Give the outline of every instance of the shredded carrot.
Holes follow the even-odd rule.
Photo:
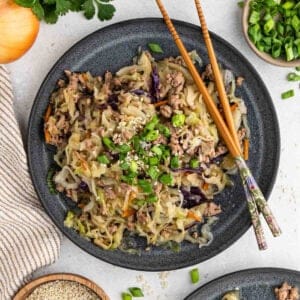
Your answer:
[[[154,104],[155,107],[159,107],[168,103],[168,100],[162,100],[164,101],[160,101]]]
[[[245,138],[247,139],[244,139],[243,144],[243,155],[245,160],[248,160],[249,156],[249,139]]]
[[[85,205],[83,203],[79,203],[78,206],[78,207],[82,209]]]
[[[205,191],[208,190],[209,186],[209,184],[205,182],[202,187],[204,191],[205,189]]]
[[[51,137],[50,133],[49,133],[48,129],[45,128],[44,131],[45,142],[48,144],[50,143]]]
[[[132,208],[130,206],[135,198],[136,198],[136,193],[132,191],[131,190],[127,203],[126,202],[123,208],[123,211],[122,216],[124,217],[128,217],[134,214],[135,212],[136,211]]]
[[[198,222],[202,221],[201,220],[201,217],[194,213],[195,212],[189,211],[188,210],[187,217],[192,219]]]
[[[52,105],[48,105],[46,112],[44,116],[44,121],[47,122],[51,114],[52,109],[51,106]]]
[[[239,106],[235,103],[231,105],[230,108],[233,113],[237,108]]]
[[[126,209],[124,212],[123,210],[122,217],[125,217],[126,218],[131,216],[134,215],[135,211],[133,208],[130,208]]]

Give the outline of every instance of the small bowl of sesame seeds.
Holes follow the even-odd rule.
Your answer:
[[[100,287],[90,280],[86,278],[79,275],[66,273],[61,273],[57,274],[51,274],[40,277],[30,282],[21,288],[14,297],[13,300],[39,300],[43,299],[52,300],[70,300],[68,299],[77,300],[111,300],[108,296]]]

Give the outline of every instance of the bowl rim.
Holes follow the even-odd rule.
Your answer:
[[[100,297],[101,300],[111,300],[101,287],[91,280],[83,276],[77,274],[69,273],[50,273],[52,274],[47,274],[34,279],[20,288],[18,292],[14,295],[13,300],[24,300],[37,288],[41,285],[54,281],[71,281],[76,282],[88,288],[93,291],[96,295]]]
[[[256,54],[259,57],[265,61],[271,64],[282,67],[295,67],[300,66],[300,58],[290,61],[286,61],[280,58],[273,58],[272,56],[265,52],[259,51],[250,39],[248,35],[248,29],[249,25],[248,20],[250,9],[249,7],[252,0],[246,0],[244,3],[243,11],[242,16],[242,27],[244,36],[247,42],[250,47]]]

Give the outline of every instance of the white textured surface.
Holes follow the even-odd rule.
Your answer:
[[[66,239],[64,239],[60,260],[53,265],[37,272],[34,276],[52,272],[72,272],[81,274],[90,278],[103,287],[113,300],[120,299],[120,293],[131,286],[139,286],[144,287],[146,295],[145,299],[182,299],[199,285],[226,273],[250,267],[282,267],[300,270],[299,250],[300,246],[300,220],[299,216],[300,194],[300,186],[298,181],[300,177],[300,151],[298,142],[300,127],[300,93],[298,84],[288,83],[285,78],[289,70],[268,65],[255,56],[248,47],[242,35],[240,20],[242,14],[235,1],[213,0],[204,0],[203,4],[209,28],[216,33],[227,40],[242,52],[252,63],[256,68],[265,82],[272,96],[277,111],[280,124],[282,149],[280,167],[276,184],[270,199],[270,204],[283,230],[283,236],[273,239],[266,228],[269,250],[262,252],[257,251],[255,238],[251,228],[236,244],[212,259],[199,265],[199,269],[202,278],[199,284],[194,286],[189,282],[189,268],[163,274],[131,271],[107,264],[85,253]],[[43,79],[56,60],[73,44],[88,34],[111,23],[133,18],[146,17],[160,17],[154,1],[146,0],[115,0],[117,12],[112,22],[101,23],[97,20],[87,21],[78,14],[70,14],[64,17],[55,25],[48,25],[42,24],[38,39],[31,50],[21,60],[8,65],[12,80],[15,94],[15,109],[24,135],[26,130],[29,113],[35,95]],[[170,14],[174,18],[198,24],[198,20],[194,7],[193,1],[164,0]],[[280,99],[281,92],[291,88],[297,89],[297,95],[294,99],[284,101]],[[141,274],[144,279],[143,283],[136,280]],[[166,281],[159,278],[166,277]]]

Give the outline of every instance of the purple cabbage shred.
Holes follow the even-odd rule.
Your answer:
[[[181,187],[180,189],[184,197],[184,198],[182,206],[183,208],[187,208],[189,209],[200,204],[208,202],[208,200],[198,187],[191,187],[190,192],[188,189]]]

